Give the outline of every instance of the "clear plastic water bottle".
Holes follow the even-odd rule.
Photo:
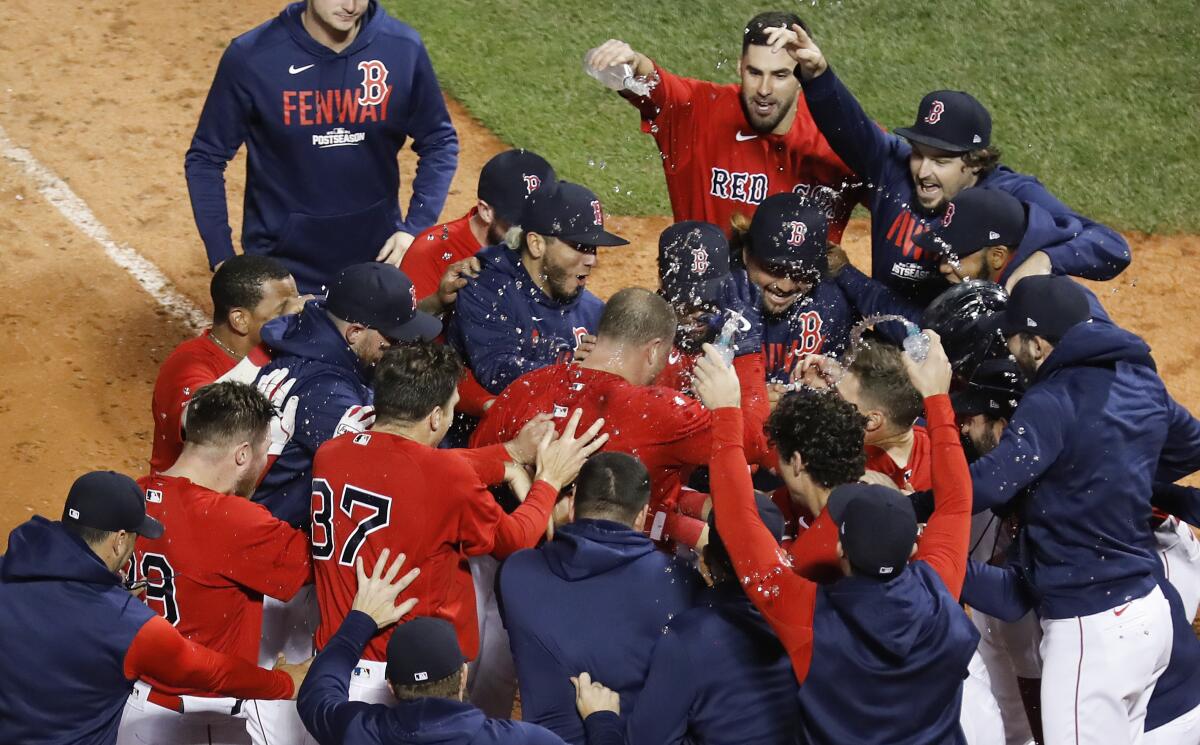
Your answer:
[[[628,90],[638,96],[649,95],[649,85],[645,80],[635,76],[633,68],[630,64],[624,63],[610,66],[601,70],[594,70],[589,62],[596,49],[591,49],[584,56],[583,67],[585,72],[606,87],[615,91]]]
[[[915,362],[922,362],[927,358],[930,347],[930,339],[923,333],[922,333],[918,326],[910,322],[905,322],[907,334],[903,341],[903,347],[909,358]]]
[[[739,328],[740,315],[734,312],[730,311],[730,316],[722,326],[714,345],[727,366],[732,365],[734,357],[734,350],[733,343],[734,337]]]

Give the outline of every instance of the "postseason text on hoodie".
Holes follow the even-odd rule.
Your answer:
[[[419,35],[410,27],[388,16],[377,0],[371,0],[355,40],[339,54],[312,39],[302,24],[305,2],[290,3],[277,17],[234,39],[221,59],[184,164],[195,219],[212,267],[234,255],[226,201],[224,169],[244,142],[248,152],[242,243],[245,252],[274,255],[288,266],[302,292],[314,292],[342,267],[373,259],[386,241],[398,229],[415,235],[436,222],[457,164],[458,144],[432,65]],[[397,154],[410,136],[419,159],[407,216],[401,214]]]

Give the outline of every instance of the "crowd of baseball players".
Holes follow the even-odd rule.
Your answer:
[[[187,188],[212,272],[212,326],[165,358],[152,394],[153,444],[146,476],[91,471],[74,481],[58,521],[36,516],[13,530],[0,563],[0,742],[105,744],[495,743],[1053,745],[1200,744],[1200,644],[1191,627],[1200,599],[1197,493],[1175,482],[1200,469],[1200,423],[1166,391],[1147,343],[1115,323],[1081,279],[1112,281],[1132,260],[1124,238],[1060,202],[1038,180],[1002,165],[987,108],[969,93],[942,89],[923,96],[911,127],[870,119],[795,14],[766,11],[745,25],[736,85],[680,77],[621,40],[596,41],[585,65],[627,100],[660,153],[675,221],[658,238],[659,288],[624,288],[603,301],[587,289],[600,249],[629,243],[606,228],[602,200],[529,149],[505,150],[485,163],[469,213],[438,224],[459,154],[457,137],[421,37],[372,0],[301,0],[225,49],[186,158]],[[240,254],[233,249],[223,169],[243,145],[248,153]],[[856,205],[870,213],[870,266],[853,266],[838,243]],[[418,156],[409,205],[400,207],[398,151],[408,140]]]

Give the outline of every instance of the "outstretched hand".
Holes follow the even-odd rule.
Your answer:
[[[398,580],[395,579],[406,559],[405,554],[400,553],[388,567],[389,549],[382,549],[371,575],[366,574],[361,556],[356,562],[357,590],[351,609],[366,613],[374,620],[378,628],[383,628],[396,622],[414,608],[418,601],[413,597],[397,606],[395,602],[399,594],[412,584],[420,572],[419,568],[414,568]]]
[[[548,413],[543,412],[536,415],[523,426],[517,436],[503,445],[515,464],[531,465],[535,462],[539,445],[547,433],[554,433],[553,417]]]
[[[939,394],[948,393],[952,377],[952,368],[941,342],[939,334],[929,329],[925,329],[921,332],[929,339],[929,349],[927,357],[922,362],[914,362],[906,353],[902,356],[911,381],[923,398]]]
[[[579,437],[575,436],[582,413],[582,409],[575,409],[561,435],[555,439],[553,430],[546,432],[538,448],[535,480],[543,481],[560,491],[566,485],[574,481],[583,465],[590,456],[601,448],[609,439],[609,434],[599,434],[605,419],[598,419]]]
[[[804,29],[796,23],[789,29],[783,26],[766,29],[766,40],[772,52],[785,51],[797,64],[797,71],[803,81],[808,81],[820,76],[828,68],[828,64],[822,52]]]
[[[720,353],[713,345],[705,343],[703,347],[704,353],[696,362],[693,372],[694,380],[693,389],[705,406],[711,410],[729,407],[739,407],[741,403],[741,391],[740,382],[735,368],[725,362]]]

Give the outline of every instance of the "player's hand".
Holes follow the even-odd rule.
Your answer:
[[[1025,277],[1049,275],[1052,270],[1050,256],[1043,251],[1037,251],[1016,268],[1005,283],[1005,288],[1010,294],[1019,281]]]
[[[264,376],[258,381],[257,388],[259,392],[268,397],[275,411],[270,424],[270,443],[267,455],[279,456],[294,434],[296,413],[298,405],[298,397],[287,397],[295,383],[296,379],[287,379],[289,368],[280,368]]]
[[[895,489],[896,485],[892,478],[881,472],[869,469],[863,472],[865,473],[857,480],[861,483],[884,486]]]
[[[577,347],[574,351],[572,361],[575,363],[580,363],[587,359],[589,355],[596,346],[597,337],[589,334],[585,334],[580,337]]]
[[[919,393],[924,397],[948,393],[952,376],[952,369],[937,332],[925,328],[922,332],[929,340],[929,351],[925,360],[919,363],[915,362],[906,354],[902,355],[903,360],[911,381]]]
[[[513,494],[519,502],[524,502],[532,486],[533,482],[528,470],[524,466],[511,462],[505,464],[504,477],[504,481],[509,487]]]
[[[310,668],[314,658],[312,657],[300,663],[294,664],[287,663],[285,655],[281,653],[277,657],[276,663],[274,669],[286,672],[292,680],[293,684],[293,691],[290,699],[295,700],[302,684]]]
[[[793,383],[799,383],[807,387],[815,389],[834,388],[844,375],[844,369],[837,360],[823,355],[809,354],[801,358],[798,364],[794,366],[790,376]]]
[[[642,56],[638,53],[626,42],[616,39],[610,39],[590,51],[587,60],[589,66],[592,70],[599,71],[615,65],[628,64],[635,67],[639,67],[639,63]],[[634,74],[648,74],[636,69]]]
[[[773,382],[767,384],[767,391],[769,410],[774,411],[777,406],[780,399],[792,389],[788,385]]]
[[[301,312],[308,301],[315,299],[315,295],[309,294],[295,296],[286,300],[282,305],[280,315],[283,316],[296,314]]]
[[[397,231],[384,243],[376,257],[376,261],[388,263],[399,268],[402,261],[414,239],[413,235],[404,231]]]
[[[526,423],[521,429],[516,438],[503,444],[514,463],[525,465],[531,465],[535,463],[537,457],[539,444],[547,433],[554,431],[553,417],[548,413],[539,413]]]
[[[340,419],[335,429],[334,437],[349,433],[361,433],[370,429],[376,420],[374,407],[369,405],[361,406],[356,405],[349,408]]]
[[[581,672],[578,677],[571,677],[570,679],[576,690],[576,705],[581,718],[585,719],[593,713],[607,711],[619,714],[620,710],[619,695],[598,682],[594,682],[588,672]]]
[[[363,612],[370,616],[380,629],[395,623],[415,607],[418,601],[413,597],[396,606],[396,599],[416,578],[420,572],[419,568],[414,568],[398,580],[396,578],[407,557],[401,552],[389,566],[387,562],[390,553],[390,549],[383,549],[376,562],[374,569],[370,575],[366,574],[361,556],[356,563],[357,589],[351,609]]]
[[[435,315],[440,315],[446,312],[455,304],[458,291],[469,284],[469,281],[478,277],[481,270],[481,263],[477,257],[472,256],[452,264],[447,268],[440,281],[436,292],[422,299],[418,305],[419,310]]]
[[[846,252],[840,245],[831,243],[827,247],[827,272],[829,277],[836,278],[845,267],[851,263]]]
[[[804,29],[797,24],[793,24],[790,30],[782,26],[775,28],[766,29],[766,40],[772,52],[786,52],[796,63],[801,79],[806,82],[820,76],[829,66],[823,54]]]
[[[599,434],[605,419],[597,419],[587,430],[576,438],[576,432],[582,413],[582,409],[575,409],[560,436],[555,439],[553,429],[545,433],[538,447],[535,480],[544,481],[559,491],[568,484],[574,481],[583,465],[590,456],[601,448],[609,439],[608,434]]]
[[[553,541],[556,528],[566,524],[571,521],[571,511],[573,504],[573,496],[560,498],[554,505],[549,518],[545,537],[547,541]]]
[[[693,388],[703,404],[710,410],[729,407],[741,407],[741,389],[736,369],[731,365],[727,365],[718,350],[711,344],[703,344],[704,354],[698,358],[693,371],[694,380]]]

